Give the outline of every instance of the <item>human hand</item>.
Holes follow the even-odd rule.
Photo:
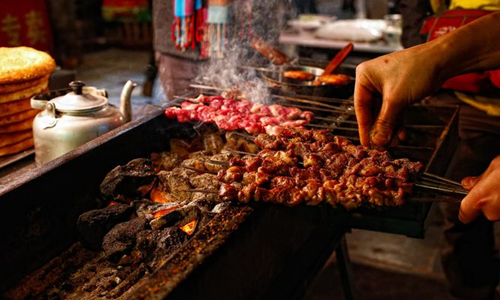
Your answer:
[[[356,69],[356,79],[354,95],[354,103],[361,142],[363,146],[368,146],[372,143],[376,146],[386,146],[391,140],[399,114],[404,107],[420,100],[438,89],[444,81],[440,77],[441,72],[437,72],[439,68],[440,58],[432,44],[424,44],[412,48],[392,53],[360,64]],[[376,93],[382,94],[382,105],[378,116],[373,123],[372,109]]]
[[[466,197],[462,201],[460,206],[459,217],[460,221],[466,224],[472,222],[482,212],[487,219],[491,221],[495,221],[500,220],[500,156],[497,156],[490,164],[487,170],[481,175],[477,177],[465,177],[462,181],[462,186],[466,189],[470,191]]]

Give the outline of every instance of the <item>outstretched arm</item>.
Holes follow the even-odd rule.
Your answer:
[[[404,106],[414,103],[433,93],[448,79],[454,76],[475,71],[500,68],[500,11],[483,17],[437,39],[427,43],[377,58],[360,64],[356,70],[356,82],[354,96],[354,101],[362,145],[368,146],[372,143],[379,146],[384,146],[389,142],[392,136],[397,118]],[[372,115],[371,109],[375,94],[382,94],[382,106],[379,114],[376,119]]]

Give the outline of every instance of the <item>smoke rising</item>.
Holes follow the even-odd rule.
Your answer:
[[[195,80],[196,82],[225,89],[238,88],[250,102],[267,103],[270,99],[270,93],[265,82],[260,78],[255,70],[241,68],[247,66],[270,67],[270,62],[251,47],[250,42],[252,38],[257,36],[274,46],[278,46],[278,38],[288,19],[295,17],[295,12],[289,0],[259,0],[255,1],[247,0],[234,0],[230,7],[230,16],[227,36],[224,42],[224,58],[219,58],[214,54],[205,65],[201,67],[200,74]]]

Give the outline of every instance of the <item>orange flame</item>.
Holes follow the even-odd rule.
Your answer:
[[[189,235],[191,235],[193,234],[197,224],[198,220],[194,219],[194,220],[179,228],[182,230],[182,231]]]
[[[172,202],[170,198],[168,197],[168,193],[166,193],[159,191],[155,188],[154,187],[151,191],[150,196],[151,201],[158,203],[165,203]]]
[[[173,207],[166,209],[161,210],[154,212],[153,216],[155,219],[160,217],[176,209],[181,206],[173,206]]]

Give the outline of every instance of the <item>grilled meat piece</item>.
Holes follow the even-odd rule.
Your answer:
[[[317,78],[320,83],[331,85],[343,85],[347,84],[351,81],[351,77],[341,74],[327,74],[329,75],[324,75],[320,76]]]
[[[411,162],[406,159],[392,159],[388,153],[375,150],[368,150],[361,146],[355,146],[345,138],[334,136],[323,130],[288,130],[287,135],[277,136],[259,135],[256,140],[264,148],[258,154],[257,159],[231,158],[229,169],[219,172],[218,179],[223,180],[226,185],[221,193],[227,199],[237,200],[246,203],[252,200],[289,205],[304,203],[308,205],[317,205],[324,201],[334,205],[340,204],[349,209],[358,207],[363,203],[381,206],[396,206],[404,204],[404,195],[412,192],[413,181],[423,170],[423,165],[418,162]],[[238,187],[235,183],[243,185]]]
[[[285,78],[300,81],[309,81],[313,80],[316,76],[314,74],[301,70],[288,70],[282,73]]]

